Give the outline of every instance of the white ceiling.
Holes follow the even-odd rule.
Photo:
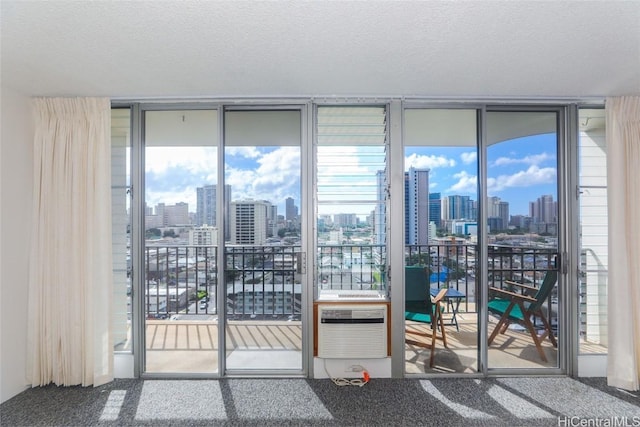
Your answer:
[[[565,98],[583,98],[640,93],[640,1],[357,1],[353,2],[321,1],[157,1],[33,2],[1,0],[1,86],[29,95],[52,96],[108,96],[116,98],[322,96],[418,96],[456,98]]]

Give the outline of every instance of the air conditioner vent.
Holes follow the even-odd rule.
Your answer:
[[[319,305],[318,310],[318,357],[325,358],[383,358],[387,356],[387,305],[355,305]]]

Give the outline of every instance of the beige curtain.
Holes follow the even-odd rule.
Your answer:
[[[34,155],[34,194],[29,277],[29,324],[27,373],[30,383],[35,386],[53,383],[60,385],[100,385],[113,379],[113,350],[110,329],[112,286],[111,239],[110,140],[110,101],[105,98],[45,98],[34,100],[35,120]]]
[[[607,144],[609,243],[608,328],[609,341],[607,375],[609,385],[630,390],[638,390],[640,383],[640,97],[615,97],[606,99],[606,138]]]

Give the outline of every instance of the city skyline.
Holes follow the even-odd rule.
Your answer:
[[[542,195],[529,202],[529,214],[509,214],[509,203],[494,196],[487,197],[488,211],[488,220],[494,219],[499,217],[502,221],[502,225],[511,223],[511,218],[527,217],[547,223],[556,223],[557,201],[550,195]],[[461,203],[459,199],[475,205],[476,201],[467,196],[453,195],[440,197],[440,193],[428,193],[423,200],[428,203],[425,207],[428,211],[429,221],[436,223],[454,220],[477,221],[477,215],[474,206],[466,206],[462,212],[469,212],[466,214],[459,214],[447,213],[448,209],[453,209],[446,205]],[[185,217],[188,209],[188,203],[181,202],[171,205],[160,202],[155,207],[145,206],[146,216],[166,215],[167,211],[173,211],[177,209],[179,212],[169,214],[167,218],[180,217]],[[352,212],[345,211],[333,214],[319,214],[318,219],[326,220],[327,218],[334,223],[342,223],[342,217],[354,217],[348,222],[355,225],[359,220],[358,215]],[[199,221],[199,212],[188,212],[188,216],[194,220],[189,224],[199,226],[216,225],[216,221],[203,222]],[[235,199],[230,201],[230,205],[242,203],[261,203],[269,207],[275,206],[268,200]],[[278,216],[284,221],[292,221],[296,219],[277,212],[268,216],[273,217]],[[298,206],[294,205],[295,199],[289,198],[287,200],[296,211]],[[172,225],[187,225],[189,221],[182,221]],[[406,223],[409,213],[408,209],[404,216]],[[438,203],[438,209],[434,211],[434,202]],[[406,230],[411,230],[410,224]],[[461,209],[460,205],[455,209]]]
[[[555,134],[544,134],[515,139],[490,146],[487,151],[487,196],[498,197],[510,204],[510,215],[529,215],[529,203],[544,195],[550,195],[557,200],[557,183]],[[268,200],[278,207],[278,213],[286,214],[286,199],[293,198],[300,207],[300,151],[298,147],[227,147],[225,151],[225,184],[233,187],[233,200]],[[168,205],[183,202],[188,204],[190,212],[195,213],[197,187],[217,184],[217,149],[213,147],[184,147],[148,147],[145,152],[146,168],[146,200],[148,207],[163,203]],[[405,172],[411,167],[429,169],[429,193],[441,193],[442,197],[453,195],[469,196],[477,201],[477,151],[471,147],[431,147],[406,147],[404,159]],[[348,151],[342,150],[341,156],[349,158],[355,169],[366,171],[366,163],[359,156],[357,150]],[[377,170],[370,170],[371,181],[375,181]],[[350,213],[350,207],[346,206],[342,213]]]

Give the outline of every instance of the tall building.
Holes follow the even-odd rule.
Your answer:
[[[543,195],[534,202],[529,202],[529,216],[531,217],[534,224],[538,224],[543,223],[548,224],[557,223],[557,202],[554,202],[552,195]]]
[[[231,213],[230,217],[231,239],[231,244],[261,245],[265,243],[267,236],[267,215],[268,205],[263,201],[244,200],[246,201],[234,201],[230,203]]]
[[[468,219],[476,219],[473,214],[473,209],[475,205],[469,196],[454,195],[448,196],[442,199],[442,208],[441,212],[443,220]]]
[[[297,223],[298,215],[298,208],[295,204],[293,198],[289,197],[287,197],[285,203],[285,217],[286,221],[290,221],[294,223]]]
[[[487,197],[487,203],[488,219],[490,222],[490,229],[493,231],[504,230],[508,228],[509,222],[509,203],[501,200],[500,197]]]
[[[428,244],[429,236],[429,213],[430,208],[429,199],[429,169],[418,169],[411,167],[408,172],[405,172],[405,243],[411,245],[424,245]]]
[[[197,203],[196,212],[196,226],[208,225],[217,226],[216,208],[217,206],[217,185],[204,185],[206,186],[196,188]],[[231,185],[225,185],[225,191],[224,198],[226,202],[225,205],[225,214],[226,218],[229,218],[230,211],[231,189]],[[230,225],[227,220],[225,227],[225,240],[230,239]]]
[[[267,212],[267,237],[272,237],[277,235],[278,231],[278,221],[277,206],[273,205],[268,201]]]
[[[441,210],[442,204],[441,197],[441,193],[429,193],[429,220],[435,224],[436,229],[441,228]]]

